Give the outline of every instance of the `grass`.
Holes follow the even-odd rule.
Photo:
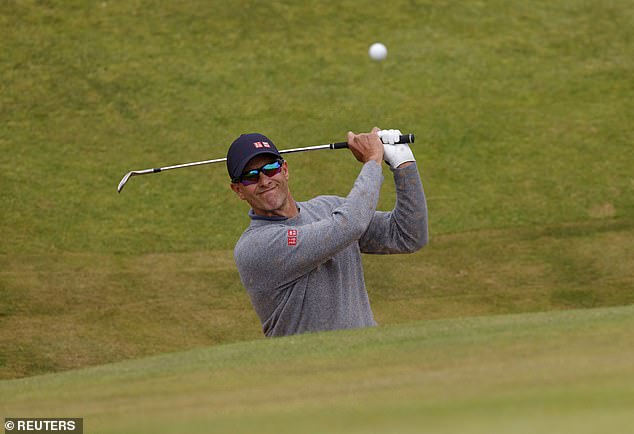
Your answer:
[[[84,417],[84,427],[95,433],[135,432],[139,433],[206,432],[259,433],[280,432],[472,433],[505,432],[510,434],[535,432],[620,433],[634,422],[630,407],[634,406],[632,356],[634,307],[623,307],[419,322],[370,329],[318,334],[217,346],[56,374],[0,382],[0,412],[13,417],[61,416]]]
[[[634,297],[633,254],[634,190],[631,123],[634,15],[629,1],[564,0],[527,2],[494,0],[475,3],[418,1],[234,2],[209,1],[153,2],[136,0],[127,2],[33,1],[0,2],[0,203],[0,378],[14,378],[173,351],[258,338],[259,326],[232,263],[231,249],[248,222],[245,206],[232,195],[223,166],[189,169],[134,178],[119,196],[114,188],[126,171],[223,156],[229,143],[243,131],[266,132],[281,149],[341,140],[347,130],[364,131],[376,124],[417,134],[415,150],[428,197],[432,243],[422,252],[407,257],[365,257],[366,279],[377,318],[383,324],[432,319],[632,304]],[[321,194],[347,194],[360,167],[345,151],[290,155],[291,187],[299,201]],[[370,42],[383,41],[390,51],[384,63],[371,62],[366,55]],[[379,207],[389,210],[395,198],[388,170]]]
[[[262,334],[258,320],[240,283],[230,251],[120,255],[66,253],[54,256],[16,256],[0,261],[1,275],[8,289],[3,294],[6,305],[4,326],[0,338],[4,359],[0,377],[8,378],[68,369],[176,350],[260,338]],[[381,325],[433,319],[634,304],[633,248],[632,224],[610,220],[589,223],[520,230],[481,231],[437,236],[427,248],[417,254],[404,256],[365,256],[364,262],[373,310]]]

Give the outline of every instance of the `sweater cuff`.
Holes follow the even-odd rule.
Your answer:
[[[417,164],[416,160],[412,162],[412,164],[408,165],[407,167],[403,167],[395,168],[389,167],[392,172],[396,175],[396,173],[401,173],[405,175],[411,172],[418,171]]]

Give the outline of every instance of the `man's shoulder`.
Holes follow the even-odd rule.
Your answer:
[[[238,240],[235,248],[241,247],[246,244],[248,249],[248,243],[252,243],[254,238],[260,238],[265,237],[266,235],[274,232],[285,225],[281,223],[275,222],[266,222],[263,224],[260,222],[256,222],[252,221],[251,225],[246,228]]]
[[[341,197],[333,195],[321,195],[309,200],[310,201],[302,202],[300,203],[305,207],[322,208],[326,207],[333,208],[338,206],[346,200]]]

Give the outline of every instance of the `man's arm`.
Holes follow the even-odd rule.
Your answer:
[[[375,212],[369,227],[360,240],[360,248],[363,253],[387,254],[398,253],[411,253],[420,249],[428,242],[428,215],[425,195],[416,163],[405,163],[393,170],[396,187],[396,206],[391,212]]]
[[[350,149],[358,160],[364,165],[351,191],[344,201],[332,211],[328,217],[312,223],[300,225],[294,226],[288,224],[271,225],[249,229],[237,245],[234,253],[243,284],[250,290],[265,289],[290,283],[328,260],[351,244],[358,241],[366,231],[374,215],[383,178],[381,166],[383,155],[383,146],[375,131],[369,134],[348,134],[348,141]]]

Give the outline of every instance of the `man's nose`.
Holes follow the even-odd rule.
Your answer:
[[[266,184],[269,179],[269,177],[265,175],[263,171],[262,171],[259,173],[258,184]]]

